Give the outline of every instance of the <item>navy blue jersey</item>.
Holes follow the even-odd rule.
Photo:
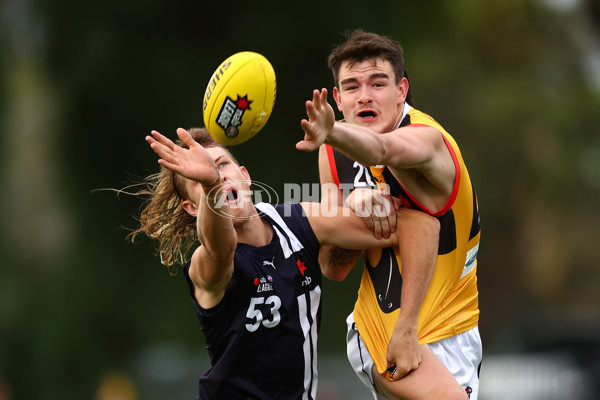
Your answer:
[[[199,381],[199,394],[197,399],[315,399],[317,384],[317,338],[320,325],[321,305],[321,273],[318,261],[319,243],[300,205],[288,203],[274,207],[263,202],[256,205],[262,218],[272,225],[274,233],[270,244],[260,247],[238,242],[234,257],[234,269],[231,283],[220,303],[211,309],[203,309],[197,302],[194,295],[194,286],[189,277],[189,262],[183,269],[202,329],[204,333],[212,367],[202,375]]]

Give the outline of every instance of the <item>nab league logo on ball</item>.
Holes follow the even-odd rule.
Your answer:
[[[247,94],[242,97],[238,95],[235,101],[229,97],[227,97],[217,117],[217,124],[225,131],[225,135],[230,138],[234,138],[239,134],[238,127],[242,122],[242,118],[246,110],[250,108],[252,101],[248,100]]]

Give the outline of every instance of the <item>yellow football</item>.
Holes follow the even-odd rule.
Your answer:
[[[204,124],[214,139],[223,144],[230,146],[241,144],[254,136],[264,127],[272,112],[276,96],[276,78],[274,70],[270,62],[263,55],[253,52],[245,51],[234,54],[221,63],[211,77],[206,89],[203,102],[203,112]]]

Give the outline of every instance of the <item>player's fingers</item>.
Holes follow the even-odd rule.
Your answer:
[[[321,105],[321,101],[320,94],[319,90],[315,89],[314,91],[313,89],[313,101],[315,108],[319,109]]]
[[[363,220],[366,226],[370,231],[374,231],[375,228],[373,222],[372,218],[369,216],[365,217],[364,216]]]
[[[311,151],[310,147],[308,142],[304,140],[297,142],[295,146],[297,150],[302,151],[308,152]]]
[[[304,139],[302,140],[297,142],[295,146],[297,150],[302,151],[310,152],[316,149],[319,146],[315,146],[314,142],[310,140],[310,133],[309,128],[310,130],[308,123],[306,124],[302,124],[303,129],[304,129],[306,134]]]
[[[162,145],[171,149],[173,148],[174,144],[170,139],[156,131],[157,130],[153,130],[152,129],[151,134],[155,139],[156,141]]]
[[[381,218],[377,218],[381,227],[381,236],[385,238],[389,238],[391,231],[389,223],[389,219],[387,217],[383,217]]]
[[[385,371],[387,375],[387,378],[391,380],[395,380],[394,377],[395,374],[397,369],[395,362],[391,361],[393,362],[388,362],[388,365]]]
[[[401,201],[399,198],[392,196],[390,196],[390,200],[392,201],[392,204],[394,208],[394,210],[397,210],[402,206]]]
[[[180,128],[178,128],[176,132],[177,132],[178,137],[190,148],[192,148],[198,145],[199,145],[192,137],[190,133],[186,129]]]
[[[175,164],[169,162],[162,158],[158,160],[158,163],[165,168],[170,170],[176,173],[178,173],[180,172],[180,168]]]
[[[401,365],[396,365],[396,368],[394,373],[392,377],[392,380],[396,381],[402,378],[415,368],[410,368],[410,367],[406,365],[400,364]]]
[[[162,159],[167,162],[172,163],[176,161],[176,158],[170,150],[165,146],[158,142],[154,142],[150,144],[150,145],[153,151]]]
[[[395,212],[396,208],[394,204],[394,199],[390,196],[386,196],[385,199],[386,199],[387,215],[387,221],[389,228],[389,230],[390,234],[395,233],[397,224],[396,223],[396,214]]]
[[[313,120],[317,118],[318,116],[317,110],[316,108],[317,106],[314,100],[312,101],[308,100],[305,105],[306,107],[306,111],[307,115],[309,118],[309,120]]]
[[[390,206],[388,201],[383,197],[373,199],[373,211],[372,215],[374,220],[378,221],[379,225],[381,228],[381,235],[386,238],[389,237],[390,231],[389,223],[388,219],[390,215]]]
[[[320,97],[320,102],[321,106],[324,106],[327,102],[327,100],[328,92],[326,88],[324,88],[321,90]]]
[[[382,229],[381,220],[375,216],[373,214],[370,219],[372,222],[373,226],[372,230],[376,238],[379,239],[382,237]]]
[[[395,210],[392,210],[392,212],[388,217],[387,221],[388,221],[389,228],[389,232],[391,233],[395,233],[396,231],[397,224],[397,220],[395,212]]]

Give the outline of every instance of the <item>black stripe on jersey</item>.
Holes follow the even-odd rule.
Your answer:
[[[401,122],[400,126],[398,127],[403,127],[407,126],[411,124],[411,118],[409,114],[407,113],[405,117]]]
[[[437,217],[440,222],[440,232],[438,250],[438,255],[448,254],[457,248],[456,226],[454,214],[452,209],[451,209],[441,216]]]
[[[473,196],[473,204],[472,208],[473,212],[473,216],[471,229],[469,239],[470,240],[476,236],[480,231],[480,218],[478,210],[476,193],[472,182],[471,183],[472,190]]]

